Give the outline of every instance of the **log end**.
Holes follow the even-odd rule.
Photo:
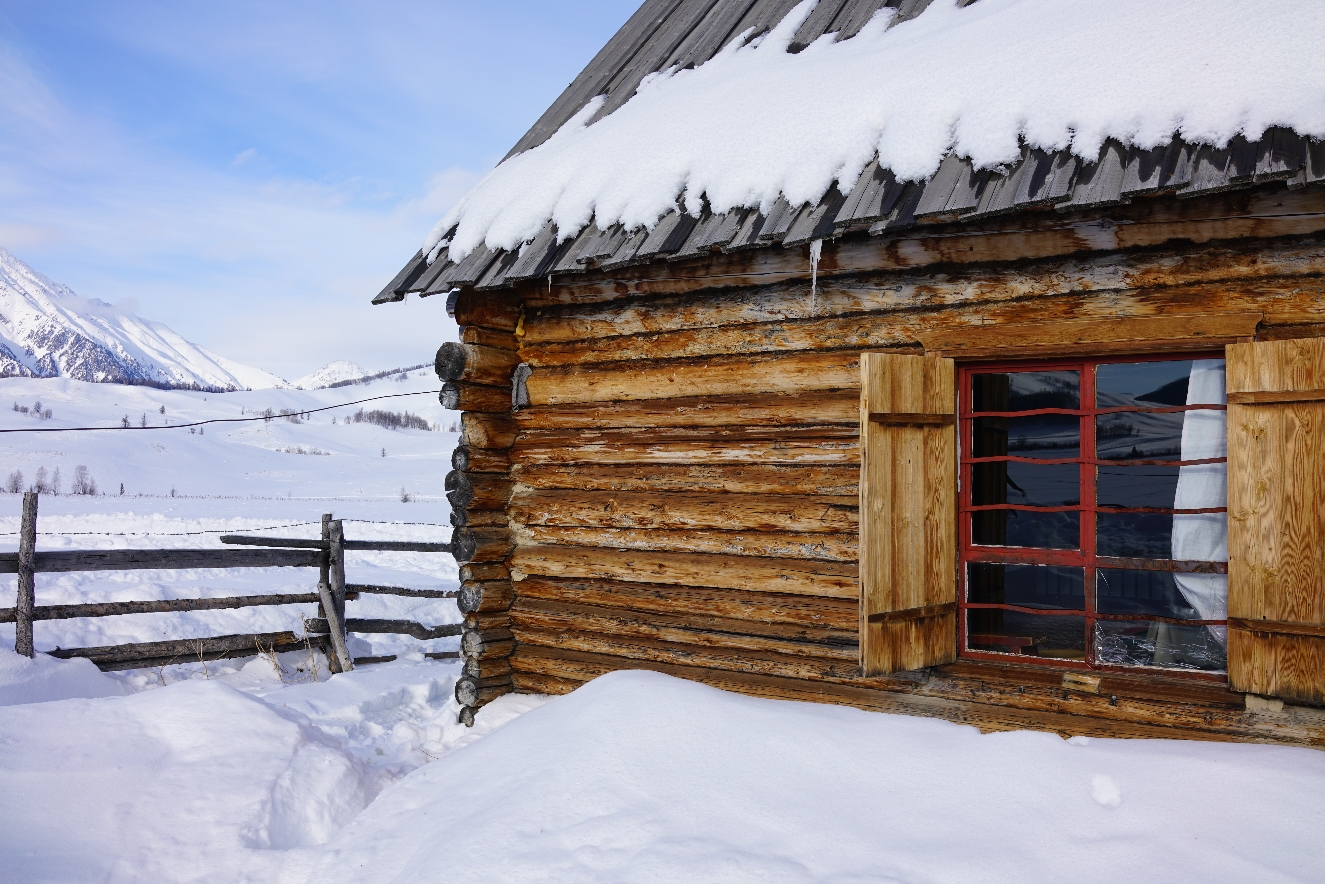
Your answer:
[[[467,355],[465,347],[461,344],[456,342],[447,342],[442,345],[437,352],[435,362],[435,370],[440,380],[445,381],[458,380],[463,374],[467,361]]]
[[[459,410],[460,406],[460,389],[457,383],[453,381],[446,381],[439,396],[439,400],[442,407],[451,410]]]

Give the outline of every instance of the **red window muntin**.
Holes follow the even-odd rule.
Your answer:
[[[977,364],[962,367],[959,376],[959,536],[960,540],[959,647],[964,658],[1039,663],[1068,668],[1134,672],[1153,668],[1203,678],[1224,679],[1219,649],[1202,651],[1216,661],[1197,665],[1157,663],[1161,652],[1171,658],[1172,650],[1153,639],[1156,632],[1188,635],[1226,626],[1224,619],[1202,619],[1192,611],[1173,617],[1158,603],[1119,613],[1112,598],[1101,610],[1099,586],[1134,578],[1149,586],[1195,574],[1227,574],[1226,561],[1176,561],[1169,555],[1117,556],[1118,548],[1099,549],[1097,533],[1103,519],[1107,546],[1117,547],[1112,526],[1119,521],[1156,525],[1173,518],[1175,500],[1167,506],[1101,503],[1098,484],[1114,482],[1118,473],[1133,483],[1152,474],[1126,473],[1137,468],[1153,469],[1157,488],[1188,467],[1226,463],[1226,456],[1180,460],[1181,454],[1148,458],[1135,444],[1125,457],[1101,457],[1096,432],[1103,425],[1102,438],[1126,432],[1131,420],[1171,424],[1189,411],[1224,412],[1227,406],[1203,401],[1196,405],[1154,402],[1101,406],[1097,400],[1097,370],[1171,373],[1196,360],[1223,360],[1222,352]],[[1079,383],[1076,407],[1047,407],[998,410],[987,401],[977,403],[977,386],[1006,375],[1066,378],[1075,373]],[[1009,446],[977,445],[976,434],[1002,419],[1004,438],[1011,439],[1011,424],[1039,420],[1066,429],[1075,418],[1078,432],[1075,452],[1068,442],[1048,442],[1036,456],[1012,453]],[[1020,604],[1006,597],[1007,575],[1015,571],[1042,583],[1062,583],[1057,591],[1075,600],[1056,607]],[[1061,485],[1075,468],[1077,499],[1009,501],[1007,487],[1026,493],[1011,477],[1016,470],[1040,475],[1042,486]],[[1057,543],[1009,545],[990,541],[989,525],[1057,521]],[[1080,626],[1080,649],[1038,648],[1035,632],[1058,633],[1061,646]],[[1226,517],[1226,505],[1175,510],[1178,514]],[[1012,619],[1037,629],[1002,628],[986,635],[988,624]],[[986,490],[1003,480],[1003,500],[990,500]],[[1003,593],[987,591],[994,572]],[[1075,574],[1080,575],[1080,599],[1074,596]],[[1023,395],[1023,405],[1036,403]]]

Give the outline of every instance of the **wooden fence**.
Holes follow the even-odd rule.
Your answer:
[[[223,534],[221,543],[240,548],[184,549],[126,549],[36,552],[38,495],[25,493],[18,553],[0,553],[0,574],[18,574],[18,590],[15,608],[0,608],[0,623],[16,623],[15,651],[30,657],[34,655],[33,624],[40,621],[146,613],[213,610],[289,604],[318,604],[317,616],[304,620],[304,636],[286,632],[230,635],[95,647],[57,649],[50,654],[59,658],[86,657],[103,670],[127,669],[295,650],[316,645],[326,653],[332,672],[352,670],[356,663],[386,662],[394,656],[352,659],[345,641],[347,633],[404,634],[422,641],[461,634],[462,624],[429,627],[407,620],[346,618],[345,602],[370,594],[446,599],[456,597],[456,592],[345,582],[345,552],[349,550],[451,553],[450,543],[346,540],[341,521],[323,514],[321,539],[273,538]],[[253,568],[261,567],[307,567],[320,569],[317,592],[303,593],[35,606],[35,574],[79,571]],[[459,657],[457,651],[426,654],[434,659]]]

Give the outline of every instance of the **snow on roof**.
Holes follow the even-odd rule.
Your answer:
[[[503,161],[436,225],[423,244],[425,257],[449,243],[449,262],[459,262],[480,248],[511,251],[555,226],[558,242],[575,236],[593,220],[600,230],[649,228],[678,207],[693,215],[756,207],[766,216],[781,199],[791,206],[818,202],[837,183],[845,194],[874,160],[899,181],[928,179],[949,153],[968,159],[976,169],[1005,166],[1025,157],[1027,149],[1071,153],[1093,163],[1107,139],[1144,150],[1180,140],[1223,147],[1239,134],[1254,142],[1270,127],[1284,127],[1304,136],[1325,138],[1325,5],[1316,0],[1248,4],[1243,0],[1111,0],[1089,3],[1064,0],[904,0],[900,14],[891,0],[848,40],[836,24],[860,1],[802,0],[761,35],[757,15],[787,9],[787,0],[672,2],[650,0],[613,41],[620,43],[647,17],[652,37],[635,39],[634,54],[609,45],[551,110],[574,114],[546,140]],[[688,10],[690,34],[716,34],[718,26],[743,28],[695,66],[671,49],[648,74],[648,51]],[[590,76],[610,49],[623,72],[633,63],[639,86],[624,102],[619,88],[588,92]],[[807,27],[824,34],[800,49]]]

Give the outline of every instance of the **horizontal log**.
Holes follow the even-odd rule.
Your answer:
[[[419,640],[430,640],[459,635],[463,632],[462,624],[449,624],[432,627],[428,627],[413,621],[394,619],[375,619],[347,618],[345,622],[346,632],[366,634],[395,634],[408,635]],[[320,618],[307,618],[304,622],[306,630],[311,634],[324,635],[328,633],[327,620]]]
[[[519,349],[520,340],[510,331],[504,331],[484,328],[480,326],[469,325],[459,328],[459,338],[461,343],[478,345],[500,349],[514,351]]]
[[[543,647],[603,654],[627,658],[632,662],[651,661],[774,675],[813,680],[830,677],[841,679],[851,678],[859,671],[854,653],[849,659],[831,659],[742,648],[708,647],[685,643],[668,642],[652,638],[625,636],[586,631],[550,630],[522,627],[519,632],[519,647]],[[511,663],[517,671],[523,668],[518,653]],[[634,668],[627,665],[620,668]]]
[[[694,614],[641,613],[622,609],[521,598],[511,608],[511,618],[517,642],[527,629],[550,631],[560,630],[600,633],[616,637],[648,638],[684,645],[745,649],[844,661],[854,665],[858,658],[857,630],[853,629],[836,629],[787,624],[772,624]]]
[[[711,445],[762,441],[791,442],[804,440],[855,439],[859,436],[859,414],[850,421],[831,424],[805,424],[774,426],[751,426],[683,427],[529,430],[522,432],[513,454],[517,459],[522,451],[560,446],[565,447],[629,445],[645,440],[651,444],[672,443],[701,443]]]
[[[628,550],[712,553],[731,555],[856,562],[859,556],[858,535],[854,533],[818,533],[804,534],[752,531],[631,529],[561,527],[522,525],[515,528],[517,545],[533,546],[560,545]]]
[[[1049,321],[1040,318],[1035,322],[991,322],[940,327],[918,332],[917,336],[926,349],[955,356],[1034,351],[1039,348],[1081,344],[1117,344],[1134,349],[1156,342],[1190,345],[1212,340],[1236,341],[1239,337],[1253,337],[1264,314],[1259,311],[1252,312],[1194,313],[1166,311],[1160,315],[1137,315],[1117,314],[1107,317],[1078,318]]]
[[[1325,199],[1317,187],[1288,192],[1277,184],[1263,188],[1187,200],[1146,200],[1107,210],[1092,209],[1087,213],[1022,213],[982,223],[923,224],[898,237],[850,237],[826,244],[816,268],[820,286],[826,286],[838,275],[897,271],[940,264],[953,266],[1062,258],[1066,256],[1159,246],[1182,240],[1192,244],[1219,243],[1221,248],[1264,248],[1258,239],[1307,235],[1325,229]],[[528,285],[521,293],[526,307],[545,308],[556,304],[601,302],[643,293],[677,294],[704,289],[762,286],[790,280],[809,281],[808,248],[751,250],[687,261],[649,264],[608,272],[568,276],[550,286]],[[538,313],[527,316],[526,337]]]
[[[519,427],[512,415],[508,413],[489,414],[480,412],[468,411],[461,416],[462,440],[464,445],[482,449],[509,449],[514,442]]]
[[[440,660],[453,660],[458,659],[462,656],[459,651],[445,651],[443,652],[425,652],[423,656],[427,659]]]
[[[440,380],[475,383],[493,386],[505,386],[510,383],[512,373],[521,360],[518,354],[511,350],[493,348],[475,344],[446,342],[437,351],[434,368]]]
[[[517,419],[522,430],[565,430],[637,427],[686,427],[691,428],[725,426],[751,427],[851,423],[859,421],[859,393],[854,390],[782,394],[764,394],[725,396],[707,396],[570,405],[532,407],[518,412]]]
[[[464,527],[454,529],[451,544],[456,561],[461,563],[474,562],[488,562],[504,560],[510,553],[514,546],[514,541],[510,530],[506,528],[470,528]]]
[[[557,444],[544,446],[518,445],[512,452],[513,459],[520,465],[564,464],[568,463],[613,464],[630,463],[638,466],[669,463],[692,464],[742,463],[763,465],[776,464],[859,464],[859,444],[856,438],[832,438],[828,439],[802,439],[785,442],[776,440],[708,443],[701,441],[656,443],[590,443],[571,447]]]
[[[494,473],[479,473],[469,474],[452,469],[445,478],[444,485],[447,499],[453,509],[464,510],[472,508],[478,510],[498,510],[503,508],[510,497],[513,484],[505,475]]]
[[[514,644],[514,633],[509,629],[504,628],[485,632],[473,631],[465,632],[462,636],[461,651],[464,656],[470,658],[501,657],[509,654]]]
[[[519,324],[522,313],[520,302],[511,291],[488,291],[478,292],[470,288],[460,290],[456,299],[454,314],[455,323],[462,327],[475,326],[508,333],[514,332]]]
[[[423,590],[383,585],[365,584],[347,584],[346,589],[350,592],[422,598],[455,598],[459,593],[455,590]]]
[[[658,614],[694,614],[751,622],[798,625],[845,630],[858,629],[859,607],[856,599],[842,599],[731,589],[604,580],[580,580],[530,576],[519,584],[519,597],[591,605]]]
[[[449,543],[413,541],[348,540],[344,544],[344,549],[354,551],[382,551],[450,553],[451,549]]]
[[[462,614],[483,613],[507,610],[515,596],[512,582],[508,579],[463,584],[456,598],[458,608]]]
[[[356,667],[364,665],[370,665],[382,663],[393,662],[397,659],[397,655],[378,655],[376,656],[357,657],[353,658],[353,662]]]
[[[446,381],[438,398],[443,408],[468,412],[509,413],[512,407],[511,392],[510,386],[491,386],[455,381]]]
[[[643,552],[567,547],[518,547],[511,559],[512,579],[518,582],[529,575],[574,578],[596,578],[648,583],[665,583],[854,599],[858,597],[856,564],[785,559],[685,553]]]
[[[345,625],[347,631],[364,634],[399,634],[408,635],[419,640],[430,640],[452,636],[460,635],[463,629],[462,624],[450,624],[428,627],[413,621],[394,619],[376,619],[346,618]]]
[[[542,673],[519,672],[513,674],[513,686],[516,693],[551,695],[555,696],[567,694],[586,683],[582,681],[541,674]]]
[[[508,510],[513,520],[522,524],[570,527],[687,529],[710,529],[797,532],[856,532],[858,525],[858,497],[848,497],[660,492],[533,490],[520,492],[512,498]]]
[[[901,682],[889,689],[879,686],[879,678],[848,683],[780,677],[776,675],[733,671],[564,649],[523,645],[512,658],[515,684],[560,686],[586,682],[599,675],[619,669],[647,669],[758,697],[848,705],[873,711],[938,718],[978,727],[982,732],[1035,729],[1071,736],[1224,740],[1237,740],[1325,746],[1325,726],[1288,720],[1286,716],[1249,716],[1226,713],[1213,715],[1197,707],[1196,714],[1163,715],[1174,707],[1159,706],[1130,720],[1090,714],[1112,709],[1109,696],[1073,694],[1056,709],[1020,708],[1012,704],[1027,693],[991,696],[979,680],[958,679],[939,688],[940,696],[917,693],[915,685]]]
[[[247,656],[253,656],[273,650],[278,653],[307,647],[304,639],[288,631],[272,633],[229,635],[190,639],[79,648],[58,648],[47,653],[51,656],[63,659],[80,658],[89,659],[105,672],[148,665],[154,666]]]
[[[238,535],[221,535],[218,539],[221,544],[264,547],[273,548],[284,548],[330,550],[330,545],[329,541],[318,539],[288,538]]]
[[[512,671],[509,656],[498,658],[465,658],[463,665],[463,671],[465,675],[475,679],[509,677]]]
[[[463,706],[470,707],[479,707],[504,694],[509,693],[513,690],[512,682],[509,676],[491,679],[475,679],[467,676],[457,680],[454,691],[458,703]]]
[[[506,527],[510,521],[504,509],[462,509],[453,507],[450,514],[450,524],[454,527],[486,528],[497,527]]]
[[[459,445],[452,453],[452,467],[458,471],[472,473],[507,473],[510,467],[509,452],[505,449],[491,449],[475,448],[468,445]]]
[[[318,593],[253,595],[248,596],[112,602],[38,606],[33,609],[33,620],[57,620],[148,613],[233,609],[245,607],[319,603]],[[0,623],[16,622],[15,608],[2,608],[0,612]]]
[[[831,464],[771,464],[749,463],[714,464],[567,464],[517,464],[511,472],[518,485],[534,488],[610,491],[684,491],[771,494],[797,494],[858,495],[859,465],[854,463]]]
[[[512,628],[508,610],[499,610],[484,612],[472,612],[466,615],[464,622],[465,630],[474,632],[489,633],[494,630]]]
[[[700,361],[634,362],[602,363],[591,369],[537,369],[527,382],[531,406],[604,401],[658,399],[714,395],[786,393],[858,388],[860,382],[859,351],[822,353],[794,353],[753,360],[743,357],[716,357]]]
[[[92,550],[36,552],[34,569],[39,573],[58,573],[82,571],[237,568],[258,567],[319,567],[324,555],[316,550],[282,549],[108,549]],[[0,553],[0,573],[17,573],[18,553]]]
[[[503,562],[474,562],[461,565],[459,569],[459,578],[462,585],[477,582],[483,582],[495,580],[509,580],[510,576],[509,567]]]

